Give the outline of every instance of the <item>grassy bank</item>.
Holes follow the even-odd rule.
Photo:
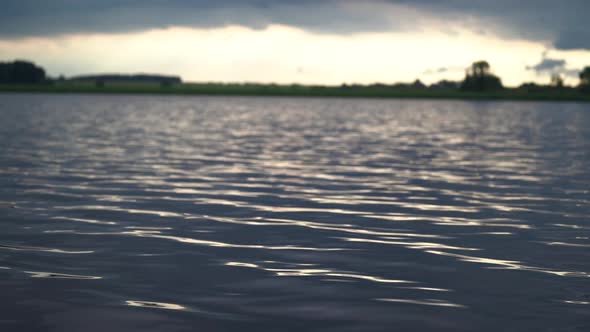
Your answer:
[[[113,84],[100,87],[90,84],[58,84],[36,85],[0,85],[0,92],[31,92],[54,93],[93,93],[116,94],[148,94],[171,95],[217,95],[240,96],[306,96],[329,97],[364,97],[387,98],[451,99],[486,100],[527,100],[550,101],[581,101],[590,102],[590,94],[584,94],[574,89],[570,89],[539,91],[529,91],[521,89],[506,89],[494,92],[466,92],[455,90],[445,90],[405,87],[371,86],[322,86],[243,84],[225,84],[205,83],[203,84],[181,84],[170,86],[166,86],[143,84]]]

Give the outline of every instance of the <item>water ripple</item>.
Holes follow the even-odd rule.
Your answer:
[[[126,301],[127,306],[138,307],[155,309],[174,310],[186,310],[186,307],[176,304],[157,302],[139,301],[130,300]]]
[[[53,253],[64,254],[72,254],[76,255],[83,254],[90,254],[96,252],[91,250],[81,251],[71,251],[59,249],[52,248],[30,247],[24,246],[4,245],[0,245],[0,250],[22,251],[41,252]]]
[[[224,265],[229,266],[252,268],[275,273],[279,277],[329,277],[335,278],[356,279],[370,281],[378,283],[416,283],[413,281],[402,280],[396,279],[389,279],[355,273],[334,271],[330,269],[322,269],[300,268],[296,269],[290,268],[271,268],[262,266],[258,264],[237,262],[228,262]]]
[[[66,274],[49,272],[43,272],[23,271],[28,274],[29,274],[31,278],[36,278],[59,279],[66,279],[89,280],[95,280],[102,279],[102,277],[95,276],[79,275]]]
[[[441,300],[434,299],[418,300],[406,299],[384,298],[377,299],[377,301],[389,302],[400,303],[420,305],[429,306],[445,307],[460,308],[466,308],[466,306],[458,304],[448,302]]]
[[[43,331],[47,326],[26,325],[48,321],[59,310],[77,330],[103,316],[113,320],[114,324],[95,328],[135,331],[142,322],[161,330],[180,330],[189,325],[208,330],[387,330],[391,326],[417,331],[526,330],[587,330],[590,220],[590,115],[587,104],[322,99],[110,96],[59,96],[3,94],[0,99],[0,267],[4,277],[0,282],[5,305],[0,322],[20,320],[8,330]]]

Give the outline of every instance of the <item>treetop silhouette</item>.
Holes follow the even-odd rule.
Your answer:
[[[468,91],[484,91],[501,90],[503,87],[502,83],[499,77],[496,76],[492,73],[490,64],[486,61],[477,61],[472,64],[466,71],[466,76],[464,80],[461,85],[461,90]]]

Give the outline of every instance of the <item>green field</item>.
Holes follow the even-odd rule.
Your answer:
[[[490,92],[467,92],[456,90],[385,86],[315,86],[293,85],[259,84],[241,84],[195,83],[180,84],[166,87],[152,84],[106,84],[103,88],[92,84],[82,84],[62,83],[60,84],[28,85],[0,85],[0,92],[30,92],[53,93],[91,93],[114,94],[147,94],[170,95],[215,95],[238,96],[280,96],[345,97],[405,98],[432,99],[507,100],[571,101],[590,101],[590,94],[584,94],[574,88],[554,89],[547,89],[543,91],[529,91],[522,89],[506,89]]]

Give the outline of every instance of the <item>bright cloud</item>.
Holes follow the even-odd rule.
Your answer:
[[[494,36],[473,33],[468,30],[457,30],[452,34],[431,29],[412,32],[373,32],[346,34],[313,33],[303,29],[279,25],[272,25],[264,29],[254,29],[237,26],[214,28],[194,28],[176,27],[129,33],[101,34],[74,34],[62,36],[17,39],[0,41],[0,58],[18,58],[31,59],[48,68],[51,75],[72,75],[102,72],[143,72],[181,75],[187,81],[263,82],[323,84],[362,83],[411,81],[417,78],[429,83],[445,78],[459,80],[465,73],[461,70],[475,60],[486,59],[507,85],[517,85],[524,81],[547,80],[547,78],[525,68],[541,61],[546,45],[541,42],[522,40],[506,40]],[[554,55],[567,60],[568,66],[580,69],[590,53],[585,51],[553,51]],[[428,71],[429,68],[451,68],[443,71]]]

